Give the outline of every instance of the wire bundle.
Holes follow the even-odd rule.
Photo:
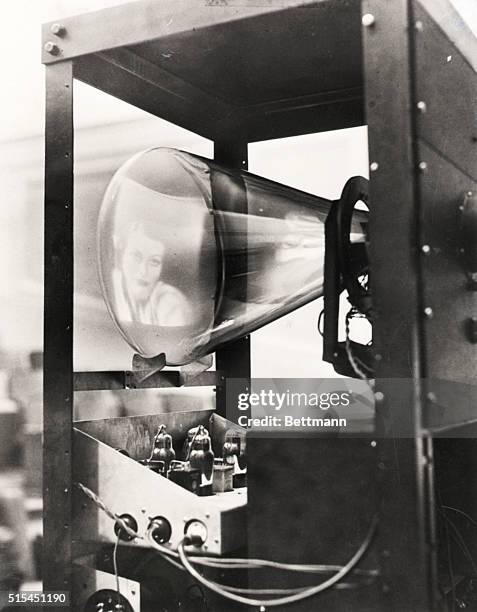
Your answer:
[[[244,559],[236,558],[232,559],[190,556],[186,552],[185,547],[191,543],[187,535],[180,543],[177,552],[154,541],[148,532],[147,540],[150,546],[158,551],[163,558],[180,570],[186,571],[196,580],[209,589],[225,598],[250,606],[256,606],[263,610],[267,607],[286,605],[311,597],[332,587],[343,588],[353,588],[355,584],[341,582],[351,571],[366,578],[361,584],[368,584],[375,579],[378,574],[377,570],[366,570],[354,569],[368,549],[375,533],[378,519],[374,517],[364,540],[359,548],[344,566],[324,564],[292,564],[260,559]],[[290,589],[262,589],[240,588],[218,583],[204,576],[198,572],[194,565],[223,570],[232,569],[248,569],[269,568],[302,573],[326,573],[335,572],[332,576],[315,586]],[[97,495],[80,483],[76,483],[78,487],[103,511],[111,518],[119,523],[122,528],[132,537],[143,538],[122,521],[115,513],[111,511]],[[265,599],[256,599],[252,596],[261,596]],[[115,573],[117,578],[117,563],[115,563]]]

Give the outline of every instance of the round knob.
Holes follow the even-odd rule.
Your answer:
[[[130,535],[120,524],[116,522],[114,526],[114,534],[122,540],[128,542],[133,540],[134,536]],[[138,529],[138,525],[135,519],[131,515],[127,514],[123,514],[118,517],[137,534]]]
[[[166,518],[160,516],[152,519],[150,525],[150,533],[152,538],[155,542],[159,544],[163,544],[167,543],[170,539],[172,531],[171,526],[169,522]]]

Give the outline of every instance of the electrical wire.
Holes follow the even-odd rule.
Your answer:
[[[367,373],[364,371],[370,369],[361,360],[354,355],[350,340],[350,320],[361,315],[353,306],[346,315],[345,322],[345,331],[346,335],[345,342],[345,348],[348,359],[355,373],[358,377],[367,382],[371,389],[374,389],[374,383]]]
[[[477,575],[477,566],[467,546],[463,537],[459,530],[451,520],[441,511],[441,513],[446,521],[451,526],[455,533],[455,538],[460,545],[461,549],[464,553],[470,562],[473,568],[473,570]]]
[[[460,514],[468,519],[471,523],[477,527],[477,521],[474,519],[468,514],[462,510],[460,509],[445,505],[440,506],[442,509],[451,510],[455,512]]]
[[[301,573],[319,573],[317,574],[337,572],[341,570],[342,566],[338,565],[324,564],[309,565],[303,564],[291,564],[259,559],[223,558],[218,559],[211,557],[206,558],[193,556],[188,557],[192,563],[217,569],[253,569],[268,568]],[[157,543],[149,537],[149,543],[163,555],[179,559],[179,554],[163,545]],[[374,578],[380,573],[376,570],[372,570],[354,569],[355,574]]]
[[[294,602],[311,596],[335,585],[346,575],[352,571],[358,574],[374,577],[379,574],[376,570],[353,570],[355,566],[366,552],[374,535],[378,519],[374,517],[367,535],[359,549],[345,566],[333,565],[312,565],[290,564],[258,559],[219,559],[196,557],[187,558],[184,548],[184,539],[180,544],[178,553],[153,541],[150,532],[147,533],[147,538],[151,546],[159,551],[163,558],[178,569],[184,569],[205,586],[226,598],[250,605],[267,606],[276,606]],[[336,573],[319,585],[312,587],[304,587],[297,589],[243,589],[227,585],[222,585],[204,577],[195,570],[191,564],[192,563],[215,569],[253,569],[267,567],[297,572],[328,573],[335,571]],[[92,491],[81,483],[75,483],[78,488],[87,496],[103,511],[132,537],[144,539],[137,532],[132,529],[116,514]],[[117,564],[117,554],[120,538],[118,535],[114,549],[113,561],[118,599],[120,598],[119,579]],[[239,594],[244,593],[248,595],[285,595],[277,599],[261,601],[246,598]],[[340,588],[354,588],[354,583],[342,583]],[[180,559],[182,566],[173,559]]]
[[[119,575],[117,557],[118,549],[120,541],[120,538],[118,534],[116,541],[113,552],[113,565],[115,577],[117,596],[117,600],[118,610],[121,605],[121,595],[120,590]]]
[[[242,588],[216,583],[218,582],[213,581],[216,585],[220,586],[230,592],[235,593],[253,595],[287,595],[302,592],[305,587],[301,587],[285,589],[264,589]],[[351,589],[366,585],[372,584],[375,578],[373,577],[358,583],[339,583],[333,586],[338,589]],[[162,558],[176,568],[182,571],[188,571],[181,564],[175,561],[167,555],[159,552]],[[228,569],[236,569],[231,567]],[[336,566],[339,568],[342,566]]]
[[[317,594],[333,586],[349,573],[361,559],[367,551],[375,533],[378,519],[374,517],[365,539],[359,548],[350,560],[337,572],[331,577],[320,584],[309,588],[303,588],[300,592],[285,596],[271,599],[266,599],[262,600],[249,598],[227,591],[222,585],[219,585],[201,575],[193,566],[189,560],[184,548],[188,541],[187,537],[181,541],[178,547],[179,556],[182,563],[191,575],[194,578],[209,589],[226,598],[249,606],[268,607],[292,604]]]
[[[118,524],[120,528],[124,530],[130,537],[135,538],[144,539],[139,534],[132,529],[130,527],[121,517],[108,508],[102,499],[91,490],[80,482],[76,482],[75,485],[100,509],[104,512],[114,521]]]

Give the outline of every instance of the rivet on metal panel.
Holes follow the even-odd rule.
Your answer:
[[[373,14],[367,13],[362,16],[362,25],[366,27],[374,26],[375,22],[375,18]]]
[[[428,392],[426,397],[427,397],[428,402],[432,403],[436,403],[437,402],[437,398],[434,392],[430,391],[431,392]]]
[[[423,25],[422,21],[419,20],[415,22],[415,29],[420,32],[424,31],[423,30]]]
[[[376,402],[380,402],[384,401],[384,394],[380,391],[378,391],[374,393],[374,397]]]
[[[424,255],[428,255],[431,253],[431,249],[430,245],[426,244],[425,244],[421,246],[421,251]]]
[[[372,162],[370,165],[370,171],[374,172],[378,170],[379,166],[380,165],[376,162]]]
[[[427,106],[425,102],[423,101],[419,101],[417,104],[417,108],[420,112],[424,114],[427,110]]]
[[[44,46],[44,50],[51,55],[57,55],[60,53],[60,49],[57,44],[56,44],[51,41],[47,41]]]
[[[426,162],[425,161],[421,161],[418,166],[419,170],[422,172],[426,172],[428,170],[428,166]]]
[[[433,310],[430,306],[424,308],[423,312],[426,318],[432,318],[434,314]]]
[[[50,28],[50,32],[55,35],[61,37],[65,35],[66,34],[66,30],[65,26],[59,23],[53,23]]]
[[[386,594],[390,592],[390,588],[388,584],[383,584],[382,587],[382,592]]]
[[[370,443],[370,446],[374,448],[377,446],[377,442],[374,440],[373,439]]]
[[[451,62],[452,60],[452,55],[448,55],[446,59],[447,63]]]
[[[473,192],[472,191],[468,191],[467,194],[468,197],[472,197],[473,196]]]

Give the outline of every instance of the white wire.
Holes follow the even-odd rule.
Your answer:
[[[118,605],[121,605],[121,597],[119,580],[119,576],[117,558],[117,554],[120,541],[120,536],[117,536],[117,537],[113,552],[113,565],[115,577],[117,596],[118,594]]]
[[[313,565],[295,564],[289,564],[267,560],[257,559],[223,558],[217,559],[210,557],[207,558],[192,556],[188,557],[192,563],[208,567],[222,569],[247,569],[270,568],[303,573],[327,573],[340,571],[343,566],[320,564]],[[157,543],[149,536],[149,541],[150,545],[164,555],[179,559],[178,553],[164,546]],[[355,569],[356,574],[374,577],[378,575],[378,570],[367,570]]]
[[[218,586],[220,586],[226,590],[233,593],[241,593],[251,595],[280,595],[291,594],[301,592],[308,587],[301,587],[285,589],[275,588],[261,589],[243,588],[235,587],[228,585],[222,585],[214,581],[213,582]],[[181,564],[175,561],[163,553],[159,553],[163,559],[181,571],[188,571]],[[340,583],[334,586],[338,589],[349,589],[356,588],[357,583]],[[362,584],[368,584],[372,583],[368,580]]]
[[[221,585],[217,584],[201,575],[192,565],[187,557],[184,548],[185,544],[184,539],[179,545],[178,549],[180,560],[192,577],[211,590],[228,599],[251,606],[263,607],[269,607],[290,604],[307,598],[317,594],[329,588],[335,584],[351,571],[364,555],[368,548],[375,532],[377,521],[376,516],[373,520],[367,535],[360,547],[350,560],[336,573],[331,577],[320,584],[309,588],[305,588],[298,593],[272,599],[264,600],[247,598],[237,594],[229,592]]]

